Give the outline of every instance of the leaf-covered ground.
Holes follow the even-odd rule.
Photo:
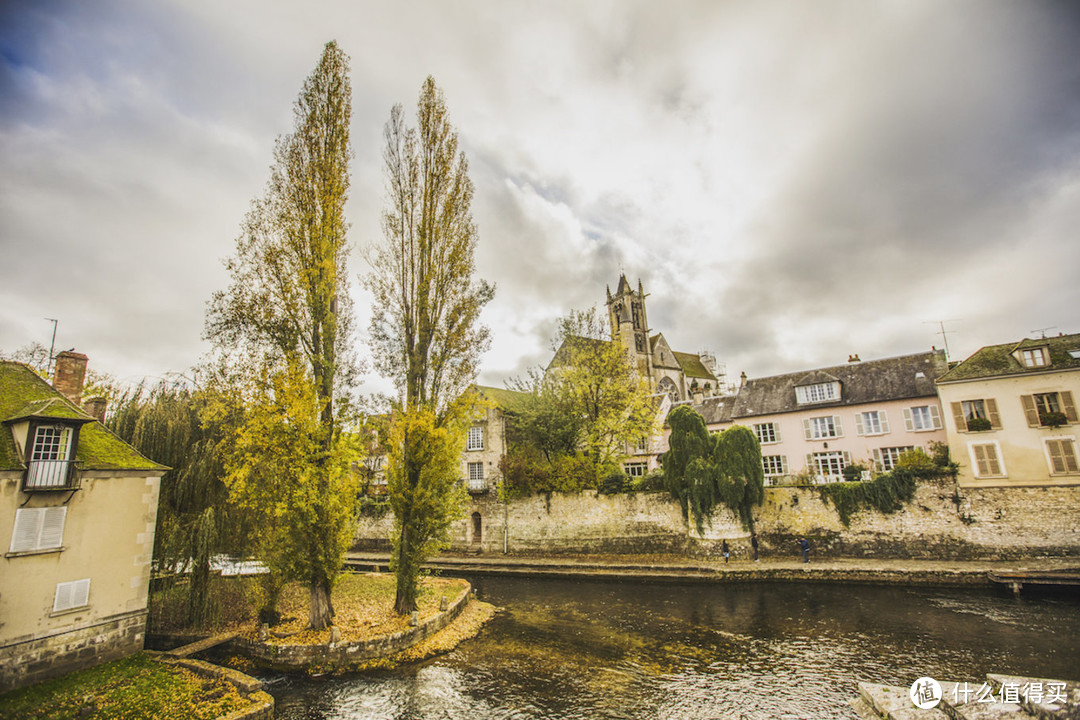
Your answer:
[[[181,667],[154,661],[147,655],[140,653],[133,656],[74,673],[0,696],[0,718],[67,720],[196,720],[217,718],[249,705],[250,701],[239,694],[233,685],[223,680],[206,678]]]

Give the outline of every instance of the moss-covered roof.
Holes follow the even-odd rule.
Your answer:
[[[958,364],[938,379],[938,383],[994,377],[1057,371],[1068,369],[1080,369],[1080,357],[1076,357],[1072,354],[1080,355],[1080,334],[1072,334],[1036,339],[1024,339],[1018,342],[983,347],[965,360]],[[1013,354],[1018,350],[1035,348],[1044,347],[1048,349],[1050,361],[1047,365],[1039,367],[1025,367]]]
[[[0,470],[22,469],[24,465],[20,462],[11,429],[13,423],[34,418],[46,418],[72,420],[84,424],[80,432],[76,458],[82,468],[88,470],[112,470],[127,469],[164,470],[168,468],[149,460],[65,398],[29,368],[21,363],[0,360],[0,417],[5,421],[0,427]]]
[[[716,378],[703,364],[699,355],[695,354],[672,351],[684,375],[689,378],[699,378],[708,380],[715,382]]]
[[[500,388],[476,385],[477,391],[495,403],[498,408],[504,411],[513,412],[517,412],[524,406],[529,396],[527,393]]]

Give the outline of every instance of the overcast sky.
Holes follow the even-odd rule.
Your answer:
[[[89,354],[92,367],[130,381],[191,367],[208,348],[201,339],[206,301],[228,282],[221,260],[230,255],[249,201],[263,193],[275,136],[292,130],[291,104],[330,38],[352,57],[354,163],[349,210],[352,275],[366,271],[358,250],[378,239],[383,193],[381,134],[393,103],[404,103],[411,121],[421,83],[431,73],[443,91],[472,170],[480,275],[498,286],[484,316],[494,340],[482,363],[481,382],[494,385],[550,358],[549,336],[557,316],[601,302],[622,273],[645,284],[649,322],[678,351],[712,350],[734,379],[743,370],[753,377],[843,363],[851,353],[872,359],[942,347],[937,321],[945,321],[951,356],[961,360],[979,347],[1047,333],[1080,332],[1080,3],[1040,1],[656,2],[268,2],[264,0],[109,1],[8,0],[0,5],[0,351],[50,340],[51,318],[59,319],[57,346]],[[358,326],[367,330],[368,298],[355,286]]]

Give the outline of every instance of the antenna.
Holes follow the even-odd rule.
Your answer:
[[[1041,328],[1029,331],[1033,334],[1038,333],[1040,334],[1040,339],[1046,339],[1046,331],[1054,329],[1057,329],[1057,326],[1048,326],[1050,327]]]
[[[924,321],[923,324],[937,324],[941,330],[937,334],[941,335],[943,339],[946,361],[949,359],[949,351],[947,339],[947,334],[945,324],[948,323],[961,321],[958,319],[948,319],[950,320],[928,321]]]
[[[58,322],[58,319],[47,318],[43,318],[53,323],[53,327],[52,338],[50,346],[49,356],[47,368],[47,373],[51,378],[52,372],[52,367],[54,359],[55,340]]]

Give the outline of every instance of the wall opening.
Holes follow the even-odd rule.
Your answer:
[[[482,518],[480,512],[474,512],[472,515],[472,542],[479,545],[482,541]]]

